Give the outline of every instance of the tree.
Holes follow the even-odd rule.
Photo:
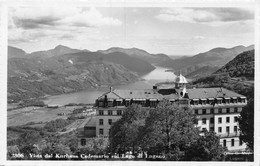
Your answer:
[[[20,146],[29,145],[31,146],[35,144],[40,140],[42,139],[41,134],[40,136],[40,132],[33,130],[27,130],[27,131],[21,134],[18,141]]]
[[[253,151],[254,149],[254,98],[250,98],[252,99],[249,99],[248,103],[243,109],[241,113],[240,113],[241,115],[238,120],[239,124],[239,127],[241,132],[240,136],[239,136],[242,141],[246,143],[249,148]]]
[[[62,155],[70,155],[73,153],[70,150],[70,148],[68,146],[57,143],[58,144],[49,144],[43,149],[42,150],[42,155],[45,156],[46,154],[51,155],[52,155],[52,158],[49,159],[54,160],[60,160],[57,156]],[[64,157],[60,158],[61,161],[62,160],[67,160],[67,158],[63,158]]]
[[[80,152],[86,154],[90,154],[94,155],[101,154],[101,155],[106,153],[108,143],[107,139],[101,138],[89,138],[91,139],[87,139],[87,141],[85,147],[80,149]]]
[[[140,143],[139,136],[141,131],[141,127],[145,125],[145,119],[148,115],[148,110],[139,105],[135,104],[133,104],[127,108],[123,114],[121,119],[120,119],[113,124],[110,130],[109,137],[109,148],[112,153],[118,153],[125,154],[126,152],[131,150],[133,155],[134,154],[135,154],[137,150],[141,148],[140,145],[139,147]]]
[[[192,142],[194,143],[186,150],[185,155],[185,159],[183,160],[194,161],[219,161],[224,159],[224,153],[227,149],[221,145],[220,144],[220,138],[213,132],[211,132],[205,131],[203,135],[198,138],[196,142]]]
[[[199,137],[199,133],[198,129],[196,129],[194,124],[196,120],[196,116],[192,114],[192,110],[188,107],[184,107],[173,104],[167,100],[164,100],[159,103],[155,109],[150,110],[150,114],[146,120],[145,128],[146,135],[144,139],[147,139],[146,144],[148,144],[148,153],[154,153],[154,149],[160,150],[156,152],[166,156],[166,160],[180,160],[185,156],[184,151]]]
[[[40,132],[33,130],[25,130],[27,131],[23,133],[19,136],[18,143],[18,148],[19,148],[21,153],[23,153],[25,157],[24,159],[29,159],[29,154],[31,153],[38,154],[39,151],[36,145],[38,144],[38,143],[42,138],[40,134]]]

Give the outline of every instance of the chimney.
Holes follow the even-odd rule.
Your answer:
[[[114,91],[113,90],[113,87],[110,87],[110,92]]]

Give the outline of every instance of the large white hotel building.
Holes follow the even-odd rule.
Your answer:
[[[96,113],[95,126],[96,136],[108,137],[110,127],[113,122],[117,121],[121,117],[127,106],[134,103],[140,104],[144,107],[155,107],[159,101],[165,98],[172,102],[182,105],[188,105],[193,108],[193,111],[197,116],[198,121],[197,126],[202,131],[204,130],[213,131],[220,136],[220,143],[231,151],[241,151],[245,150],[246,146],[239,138],[239,133],[238,118],[242,109],[247,103],[246,97],[229,90],[222,88],[201,88],[187,89],[186,86],[187,82],[185,77],[179,75],[176,79],[174,84],[167,88],[160,86],[154,86],[153,89],[133,90],[125,90],[113,89],[99,97],[96,101]],[[81,142],[84,142],[84,138],[81,138]]]

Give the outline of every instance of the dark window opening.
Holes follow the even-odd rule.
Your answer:
[[[104,111],[103,110],[99,110],[99,115],[104,115]]]
[[[99,129],[99,135],[103,135],[104,134],[103,129]]]
[[[238,122],[238,117],[236,115],[234,118],[234,122]]]
[[[199,115],[198,114],[198,109],[196,109],[195,112],[195,114]]]
[[[103,119],[99,119],[99,125],[103,125]]]
[[[226,111],[226,113],[230,113],[230,108],[227,108]]]
[[[122,110],[117,110],[117,115],[122,115]]]
[[[108,119],[108,124],[111,125],[112,123],[112,119]]]
[[[204,118],[202,120],[202,124],[206,124],[206,120],[208,119]]]
[[[222,133],[222,127],[218,127],[218,132],[221,133]]]
[[[230,126],[226,127],[226,133],[228,133],[229,135],[230,131],[230,127],[228,127]]]
[[[231,139],[231,146],[233,147],[235,142],[234,139]]]
[[[230,123],[230,117],[226,117],[226,123]]]
[[[84,146],[86,145],[86,139],[81,139],[81,145]]]
[[[226,140],[223,140],[223,146],[226,147]]]
[[[218,118],[218,123],[222,124],[220,123],[222,123],[222,118]]]
[[[214,123],[214,118],[210,118],[210,123]]]
[[[108,115],[113,115],[113,114],[112,110],[108,110]]]

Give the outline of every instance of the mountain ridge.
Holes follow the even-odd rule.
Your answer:
[[[220,66],[218,59],[213,55],[220,56],[223,54],[218,52],[225,52],[224,57],[228,56],[225,60],[229,59],[230,52],[232,55],[246,49],[250,49],[254,47],[253,44],[247,47],[241,46],[231,47],[231,51],[222,47],[212,49],[210,56],[204,52],[191,57],[186,57],[174,60],[165,54],[151,54],[143,50],[135,48],[131,48],[129,52],[124,53],[124,48],[114,47],[111,52],[105,54],[99,51],[93,52],[86,50],[73,49],[69,47],[61,45],[58,45],[52,49],[44,51],[37,51],[30,54],[27,53],[23,50],[12,46],[8,46],[8,102],[18,102],[18,101],[37,97],[47,95],[59,94],[78,91],[90,88],[94,88],[116,84],[127,83],[133,82],[139,79],[142,74],[150,72],[155,68],[152,64],[167,68],[167,64],[170,64],[168,68],[178,68],[176,66],[172,66],[173,62],[180,65],[180,62],[190,63],[190,61],[196,56],[206,56],[206,60],[210,60],[218,64],[215,65],[201,64],[202,60],[198,58],[195,65],[186,66],[187,72],[192,74],[190,75],[202,75],[204,76],[217,70]],[[120,50],[122,52],[116,52],[116,50]],[[135,55],[139,52],[141,55]],[[141,56],[143,54],[148,55],[146,56]]]
[[[22,101],[33,100],[46,95],[55,95],[64,93],[75,92],[87,89],[91,89],[105,86],[109,86],[119,84],[124,84],[134,82],[138,80],[140,76],[137,74],[146,73],[154,69],[152,65],[147,62],[127,55],[122,53],[111,54],[105,55],[101,53],[75,50],[61,46],[57,46],[53,49],[45,51],[34,52],[34,56],[26,53],[22,50],[17,48],[9,47],[8,56],[8,103],[18,102]],[[15,52],[15,56],[11,55]]]
[[[204,74],[208,75],[215,71],[213,70],[219,68],[220,68],[237,55],[245,51],[252,49],[253,45],[251,45],[247,47],[243,46],[237,46],[230,48],[226,48],[220,47],[212,49],[209,51],[202,53],[197,54],[191,57],[189,57],[178,59],[172,61],[168,61],[162,65],[170,67],[171,65],[175,71],[180,71],[191,78],[195,77],[191,74],[192,72],[196,73],[195,71],[207,66],[211,69],[206,71],[205,72]]]

